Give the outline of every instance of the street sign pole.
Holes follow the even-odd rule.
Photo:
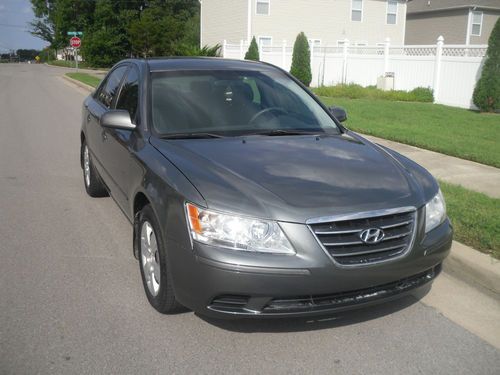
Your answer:
[[[68,32],[68,35],[73,35],[70,40],[70,45],[73,49],[73,53],[75,60],[75,67],[77,71],[78,69],[78,52],[79,48],[81,45],[81,39],[75,35],[78,34],[83,34],[80,32]]]

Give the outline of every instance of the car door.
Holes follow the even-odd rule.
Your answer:
[[[144,144],[140,128],[139,97],[140,93],[139,86],[139,72],[135,64],[131,66],[122,82],[118,95],[112,105],[112,109],[128,110],[131,120],[138,127],[134,130],[113,129],[109,128],[104,130],[106,135],[104,152],[105,154],[106,165],[114,183],[115,189],[112,193],[114,198],[126,213],[129,207],[128,201],[130,196],[134,193],[135,183],[142,177],[142,169],[137,161],[135,157],[135,152],[142,148]]]
[[[113,189],[113,180],[109,171],[109,163],[105,158],[106,139],[107,135],[104,128],[100,124],[100,118],[106,111],[110,110],[117,94],[122,80],[129,65],[120,65],[109,73],[94,95],[93,98],[86,103],[86,135],[87,143],[93,158],[94,164],[98,170],[99,174],[104,181],[108,188]]]

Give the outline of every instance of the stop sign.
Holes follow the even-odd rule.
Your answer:
[[[81,39],[78,37],[75,36],[70,39],[70,43],[71,47],[75,48],[79,48],[81,45]]]

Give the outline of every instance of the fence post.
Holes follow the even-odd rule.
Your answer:
[[[286,63],[286,53],[287,41],[285,40],[283,40],[282,47],[282,64],[281,68],[284,69],[285,69]]]
[[[390,43],[390,39],[388,36],[385,40],[384,49],[384,76],[389,70],[389,57]]]
[[[344,39],[343,50],[343,58],[342,77],[342,83],[345,84],[346,84],[347,77],[347,73],[348,53],[349,41],[346,37],[346,39]]]
[[[243,60],[244,58],[244,49],[243,40],[240,40],[240,60]]]
[[[222,57],[225,58],[226,56],[227,44],[227,40],[224,39],[223,41],[222,48]]]
[[[442,51],[443,49],[444,39],[442,35],[437,38],[436,53],[434,71],[433,84],[434,102],[438,102],[439,94],[440,77],[441,65]]]
[[[310,41],[309,43],[310,51],[310,61],[311,73],[313,72],[314,62],[314,42]]]

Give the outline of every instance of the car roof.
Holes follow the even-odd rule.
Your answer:
[[[155,72],[175,70],[256,70],[260,71],[265,70],[276,70],[277,68],[269,64],[252,61],[227,59],[210,57],[171,57],[169,58],[154,58],[142,60],[141,61],[146,62],[151,72]]]

